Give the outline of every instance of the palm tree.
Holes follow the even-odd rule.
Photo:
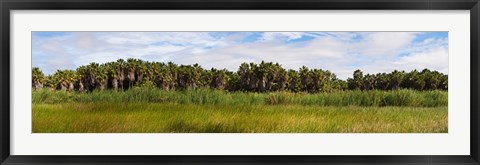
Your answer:
[[[135,61],[135,64],[136,68],[135,73],[137,77],[137,83],[141,83],[145,74],[146,68],[146,64],[143,60],[139,60],[139,59]]]
[[[290,69],[289,68],[288,75],[288,89],[291,91],[298,92],[298,90],[297,85],[298,85],[300,80],[300,76],[298,72],[296,70]]]
[[[178,69],[178,87],[184,89],[188,87],[188,83],[192,73],[191,74],[190,69],[188,65],[180,65]]]
[[[278,90],[282,91],[285,90],[286,86],[287,83],[289,78],[288,75],[287,71],[284,69],[280,67],[278,72],[277,79]]]
[[[306,91],[308,90],[309,76],[309,71],[308,67],[304,66],[302,66],[299,70],[301,81],[301,89],[302,91]]]
[[[277,62],[275,65],[271,62],[266,62],[268,63],[265,63],[266,79],[265,78],[266,83],[266,85],[265,87],[267,91],[271,91],[273,86],[274,81],[275,81],[278,76],[277,76],[280,66]]]
[[[107,75],[109,78],[114,91],[117,91],[119,87],[119,77],[118,73],[119,67],[117,63],[113,62],[110,62],[106,64]]]
[[[127,76],[129,83],[129,87],[127,88],[132,88],[135,82],[135,73],[137,64],[136,63],[137,60],[132,58],[128,58],[127,61],[127,72],[128,72]]]
[[[310,92],[312,93],[317,91],[320,83],[320,78],[322,73],[317,69],[311,69],[309,72],[309,76],[311,80],[309,84],[308,85],[308,92]]]
[[[54,76],[53,76],[56,81],[57,79],[55,86],[55,87],[57,90],[66,91],[68,87],[68,78],[66,73],[65,70],[57,70],[54,74]]]
[[[58,83],[58,81],[57,77],[56,77],[52,75],[49,75],[45,77],[44,85],[45,83],[45,85],[48,89],[48,90],[52,91],[55,90],[56,87]]]
[[[74,84],[77,80],[77,75],[75,71],[73,70],[66,70],[65,73],[66,78],[66,82],[68,85],[68,91],[73,92],[74,90]]]
[[[117,75],[120,87],[120,89],[124,90],[124,88],[125,74],[124,76],[125,69],[127,66],[126,61],[122,59],[118,59],[117,62],[118,67],[117,68],[117,73],[116,73]]]
[[[80,66],[75,70],[58,70],[52,75],[45,76],[38,67],[32,67],[32,86],[36,91],[44,86],[52,90],[72,91],[77,90],[81,92],[86,91],[110,89],[116,90],[121,89],[125,90],[137,84],[142,85],[146,84],[166,90],[184,89],[210,88],[231,91],[255,91],[260,92],[288,90],[294,92],[327,92],[350,89],[355,90],[393,90],[403,88],[419,90],[448,90],[448,76],[437,71],[432,71],[425,69],[420,72],[416,70],[409,72],[395,70],[390,73],[364,74],[358,69],[354,71],[353,76],[345,81],[339,79],[330,71],[303,66],[297,70],[290,69],[286,71],[279,63],[267,62],[263,61],[259,64],[253,63],[242,63],[236,72],[232,72],[225,69],[215,69],[205,70],[198,64],[178,66],[172,62],[165,63],[144,61],[130,58],[125,62],[122,58],[116,61],[100,64],[93,62],[85,66]],[[128,79],[128,87],[125,86]]]
[[[151,79],[154,73],[154,70],[153,63],[147,61],[146,63],[145,61],[145,72],[144,79],[147,81],[151,81]]]
[[[375,86],[377,79],[376,75],[370,74],[366,74],[368,75],[365,75],[363,83],[364,85],[364,90],[368,90],[375,89]]]
[[[441,88],[439,89],[444,90],[448,90],[448,76],[446,75],[442,75],[441,78]]]
[[[162,65],[161,69],[160,70],[160,77],[162,81],[163,88],[167,90],[174,89],[175,81],[173,77],[171,77],[175,74],[176,76],[176,73],[174,73],[170,72],[169,68],[167,68],[167,66]]]
[[[210,70],[205,70],[200,77],[199,84],[201,86],[205,88],[214,88],[214,86],[212,82],[213,82],[213,70],[214,70],[216,69],[212,67]]]
[[[228,71],[226,69],[220,70],[213,69],[212,71],[213,73],[213,84],[214,88],[219,89],[225,89],[226,85],[227,77],[227,73]]]
[[[78,91],[83,92],[87,89],[85,89],[85,84],[89,83],[88,82],[88,70],[86,66],[81,66],[76,69],[77,73],[78,87]]]
[[[249,74],[251,73],[250,69],[249,64],[245,63],[242,63],[240,66],[238,71],[237,72],[239,76],[240,74],[240,82],[239,87],[244,90],[248,90],[249,85],[250,81],[250,79],[249,81],[250,76]]]
[[[97,84],[97,89],[103,90],[107,87],[108,81],[108,69],[106,65],[101,65],[98,69],[95,77]]]
[[[227,78],[226,79],[226,90],[229,91],[237,91],[242,89],[239,87],[240,81],[240,75],[238,73],[225,70],[227,72],[225,73]]]
[[[387,90],[389,88],[390,84],[389,76],[385,73],[377,73],[376,75],[377,79],[376,83],[375,88],[383,90]]]
[[[337,90],[341,91],[349,89],[348,88],[348,82],[346,81],[341,80],[336,78],[335,74],[332,78],[332,86],[333,90]]]
[[[250,69],[248,74],[249,76],[249,81],[250,79],[249,83],[250,87],[249,88],[250,91],[254,91],[258,89],[258,85],[257,84],[258,80],[257,76],[259,73],[258,69],[258,65],[252,62],[251,64],[250,62]]]
[[[390,85],[392,86],[391,89],[395,90],[399,88],[400,85],[403,80],[404,74],[404,72],[400,72],[396,70],[394,70],[390,75]]]
[[[442,79],[441,81],[441,79],[442,75],[437,71],[432,71],[428,77],[429,77],[429,83],[428,83],[430,86],[430,90],[436,90],[440,87]]]
[[[268,64],[263,61],[262,61],[256,69],[257,80],[258,84],[258,91],[262,92],[266,91],[266,76],[267,76],[270,69],[269,66],[270,68],[269,64]]]
[[[363,85],[363,72],[360,70],[358,69],[354,71],[353,76],[353,80],[355,85],[355,89],[362,89]]]
[[[190,83],[192,88],[195,89],[196,89],[198,85],[196,84],[199,84],[199,80],[203,71],[203,68],[197,63],[195,63],[191,68],[192,75],[191,76]]]
[[[87,65],[86,69],[87,75],[86,74],[87,80],[87,81],[85,85],[89,91],[90,91],[94,90],[97,86],[97,82],[96,78],[98,73],[97,74],[99,67],[100,67],[98,63],[95,63],[93,62],[88,65]]]
[[[32,87],[36,90],[42,89],[43,88],[43,84],[45,77],[45,76],[41,70],[37,67],[33,67],[32,70]]]
[[[178,73],[178,65],[173,63],[174,62],[168,62],[167,66],[168,72],[171,76],[170,77],[171,79],[168,85],[168,88],[171,89],[175,89],[176,85],[177,85]]]
[[[416,81],[417,81],[419,76],[419,72],[415,69],[405,75],[404,80],[401,85],[402,88],[415,89],[416,89]]]
[[[156,62],[155,62],[151,64],[152,70],[152,78],[155,83],[157,86],[157,87],[161,88],[165,90],[169,90],[169,84],[171,83],[172,79],[171,80],[171,75],[167,67],[164,63]]]
[[[335,88],[334,82],[338,80],[335,74],[331,72],[328,70],[323,70],[324,74],[324,77],[321,83],[321,91],[324,92],[329,92],[334,91],[334,86]]]

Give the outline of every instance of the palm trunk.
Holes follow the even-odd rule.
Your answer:
[[[172,85],[168,84],[170,83],[162,82],[162,86],[164,90],[169,91],[170,91],[171,87],[170,86]]]
[[[117,71],[118,79],[120,88],[123,92],[124,87],[124,83],[125,77],[123,71],[123,69],[120,69]]]
[[[255,90],[257,87],[257,81],[256,77],[252,76],[250,79],[250,90]]]
[[[68,90],[71,92],[75,91],[74,90],[74,83],[73,82],[69,82],[69,85]]]
[[[66,91],[67,89],[67,83],[66,82],[62,82],[58,85],[58,89],[62,91]]]
[[[136,75],[138,75],[137,80],[137,82],[141,83],[143,79],[144,75],[142,72],[140,72]]]
[[[176,83],[174,82],[177,81],[172,79],[167,85],[167,89],[170,90],[174,90],[175,88]]]
[[[261,77],[259,81],[258,80],[258,85],[259,91],[264,92],[265,90],[265,84],[266,86],[265,78]]]
[[[307,90],[308,88],[308,81],[307,77],[302,77],[301,84],[302,82],[302,88],[303,90]]]
[[[269,79],[267,84],[266,85],[266,90],[269,90],[270,91],[273,85],[273,80],[271,80]]]
[[[34,84],[35,90],[39,90],[43,88],[43,84],[38,81],[37,80]]]
[[[283,91],[285,88],[285,80],[281,79],[283,80],[281,80],[278,82],[279,86],[279,88],[277,88],[281,91]]]
[[[198,88],[197,87],[197,85],[195,81],[192,81],[191,83],[191,87],[194,89]]]
[[[292,81],[289,87],[291,91],[295,91],[295,89],[296,85],[297,85],[295,81]]]
[[[130,71],[128,74],[129,84],[129,88],[131,88],[132,87],[134,82],[135,82],[135,76],[133,71]]]
[[[100,90],[104,90],[105,89],[107,85],[107,81],[105,80],[104,79],[101,83],[100,81],[98,85]]]
[[[122,92],[124,89],[124,83],[123,82],[125,81],[121,80],[118,80],[119,88]]]
[[[225,87],[225,82],[223,81],[223,77],[215,77],[215,88],[220,89],[222,89],[222,91]]]
[[[85,89],[84,90],[84,85],[81,80],[79,83],[79,92],[83,92]]]
[[[117,91],[118,89],[118,82],[117,78],[113,78],[112,81],[112,85],[114,90]]]
[[[240,83],[241,83],[240,87],[241,85],[241,88],[248,88],[249,86],[249,81],[247,76],[246,75],[242,75],[241,78]]]
[[[317,77],[314,81],[313,86],[313,88],[312,92],[314,92],[319,91],[320,87],[320,83]]]

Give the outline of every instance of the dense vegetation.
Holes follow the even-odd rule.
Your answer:
[[[32,104],[32,133],[39,133],[176,133],[275,133],[393,133],[448,133],[448,115],[447,107],[360,107],[356,106],[348,107],[285,105],[208,105],[164,103],[137,103],[133,102],[121,103],[100,103],[92,102],[84,103]]]
[[[361,70],[354,71],[353,76],[345,81],[337,78],[335,74],[327,70],[317,69],[310,69],[304,66],[296,70],[282,68],[280,64],[271,62],[251,63],[244,63],[240,65],[238,71],[234,72],[223,69],[204,69],[199,64],[189,65],[179,65],[172,63],[150,62],[131,58],[126,60],[120,59],[114,62],[109,62],[104,64],[92,63],[88,65],[79,67],[75,70],[58,70],[52,75],[45,76],[41,70],[37,67],[32,68],[32,85],[34,89],[48,88],[52,90],[71,91],[89,91],[111,89],[116,91],[120,90],[124,91],[133,87],[155,87],[166,90],[207,88],[231,91],[250,91],[263,92],[278,91],[307,92],[311,93],[353,90],[394,90],[398,89],[429,90],[448,90],[448,75],[426,69],[419,71],[415,70],[408,72],[396,70],[390,73],[363,74]]]
[[[232,92],[216,89],[177,90],[169,91],[153,87],[147,88],[135,87],[120,93],[113,90],[97,90],[90,92],[77,92],[41,90],[32,90],[32,132],[37,133],[105,133],[109,132],[124,133],[213,133],[217,132],[228,133],[272,133],[276,132],[287,133],[353,133],[357,132],[366,133],[380,132],[385,133],[444,133],[448,132],[448,92],[439,90],[429,91],[420,91],[403,89],[392,91],[375,90],[365,91],[358,90],[314,93],[281,91],[265,93],[236,91]]]
[[[282,91],[266,93],[244,92],[228,92],[223,90],[213,89],[182,90],[172,91],[167,91],[156,88],[142,88],[137,87],[123,92],[116,92],[112,90],[85,92],[72,92],[58,91],[40,90],[32,91],[32,102],[35,104],[48,103],[46,104],[69,103],[102,103],[107,102],[116,103],[135,102],[191,104],[204,105],[293,105],[316,106],[397,106],[424,107],[440,107],[448,105],[448,92],[436,90],[434,91],[420,91],[403,89],[394,91],[383,91],[379,90],[361,91],[357,90],[326,93],[297,93]]]

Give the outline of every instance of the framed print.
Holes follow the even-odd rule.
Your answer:
[[[189,1],[25,1],[2,1],[1,77],[1,142],[2,164],[110,164],[114,163],[135,164],[305,164],[479,164],[478,109],[478,4],[476,0],[460,1],[334,1],[213,1],[209,0]]]

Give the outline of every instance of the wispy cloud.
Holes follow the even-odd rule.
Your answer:
[[[52,74],[58,69],[73,69],[81,65],[85,65],[91,62],[103,63],[121,58],[138,58],[146,60],[166,62],[171,61],[182,64],[189,64],[198,63],[206,68],[226,68],[235,72],[242,62],[259,62],[263,60],[281,63],[283,67],[290,69],[297,69],[304,65],[313,68],[327,69],[337,74],[339,78],[345,79],[351,76],[355,69],[360,69],[367,73],[389,72],[395,70],[404,70],[409,71],[415,69],[420,70],[426,68],[440,71],[448,74],[448,32],[442,32],[294,32],[33,32],[33,38],[32,57],[34,66],[38,66],[48,74]]]

